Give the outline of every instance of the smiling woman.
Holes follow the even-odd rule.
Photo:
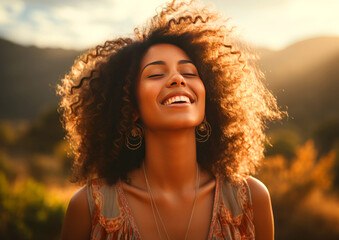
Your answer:
[[[88,182],[71,200],[65,218],[62,235],[63,239],[258,239],[273,239],[273,219],[268,191],[262,183],[250,176],[263,156],[264,120],[282,117],[274,98],[262,84],[258,69],[249,61],[250,55],[240,49],[225,21],[218,13],[194,2],[173,2],[168,4],[141,29],[136,29],[134,38],[120,38],[106,42],[80,57],[58,87],[58,93],[61,97],[60,110],[63,114],[63,123],[74,154],[73,180],[81,183]]]

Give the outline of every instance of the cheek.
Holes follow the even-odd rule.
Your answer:
[[[206,91],[204,85],[201,80],[201,82],[197,87],[197,91],[199,99],[199,114],[200,122],[204,120],[203,119],[205,115],[206,96]]]
[[[142,118],[145,117],[142,115],[148,114],[148,113],[153,111],[157,103],[157,95],[158,97],[157,91],[158,93],[157,87],[152,84],[145,82],[138,84],[137,97],[138,104],[139,110],[139,112]]]

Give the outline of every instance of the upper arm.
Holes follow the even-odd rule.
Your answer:
[[[82,240],[89,239],[90,237],[91,225],[91,221],[89,207],[87,197],[86,186],[76,192],[70,201],[67,210],[64,220],[61,236],[61,240],[66,240],[70,239],[75,240]]]
[[[250,189],[253,206],[254,221],[255,231],[255,236],[256,240],[274,240],[274,223],[272,210],[270,196],[268,191],[265,185],[261,182],[253,177],[249,177],[247,180]]]

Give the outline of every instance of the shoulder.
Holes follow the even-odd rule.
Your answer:
[[[78,191],[74,194],[69,203],[66,213],[63,225],[61,237],[62,240],[73,239],[89,239],[90,235],[91,225],[90,214],[88,202],[87,197],[87,187],[85,186]]]
[[[269,194],[269,192],[267,188],[262,182],[257,179],[253,177],[248,177],[246,180],[250,189],[252,199],[253,203],[260,203],[268,201],[270,197]]]
[[[75,211],[87,209],[87,210],[89,209],[88,205],[87,194],[87,186],[84,186],[73,195],[69,203],[68,210],[73,210]]]
[[[269,192],[265,185],[257,179],[252,177],[246,179],[250,189],[253,207],[254,222],[255,228],[256,239],[261,240],[272,240],[274,235],[274,229],[273,216],[270,197]]]

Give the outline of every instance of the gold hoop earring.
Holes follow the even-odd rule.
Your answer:
[[[125,139],[125,146],[131,150],[135,150],[139,149],[142,144],[143,137],[144,133],[144,131],[143,127],[139,124],[134,122],[130,129],[127,131]]]
[[[206,142],[209,138],[211,134],[211,126],[207,121],[205,117],[204,116],[204,120],[195,128],[196,136],[196,141],[199,142]]]

